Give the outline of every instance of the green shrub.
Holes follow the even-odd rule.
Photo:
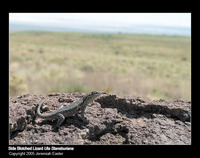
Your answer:
[[[94,70],[93,66],[89,65],[84,65],[79,69],[86,72],[94,72]]]
[[[79,83],[71,81],[71,82],[68,83],[66,88],[66,92],[70,93],[77,92],[85,92],[85,87]]]
[[[24,79],[20,77],[15,74],[13,76],[12,74],[9,78],[9,91],[10,97],[17,96],[17,95],[21,95],[22,93],[26,93],[27,89],[27,87],[24,83]]]

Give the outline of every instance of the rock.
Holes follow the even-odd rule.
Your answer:
[[[99,97],[92,103],[87,108],[85,113],[88,123],[82,122],[81,115],[79,114],[67,118],[61,126],[59,130],[55,131],[53,129],[57,120],[49,121],[36,117],[36,109],[39,103],[45,98],[48,98],[45,102],[46,110],[53,111],[62,105],[66,106],[79,99],[86,94],[82,93],[75,93],[71,94],[65,93],[52,93],[45,96],[43,95],[34,95],[28,94],[9,99],[9,116],[10,138],[9,143],[10,145],[19,144],[37,144],[39,145],[46,144],[110,144],[114,145],[121,144],[146,144],[150,145],[157,144],[163,145],[168,144],[191,144],[191,102],[180,100],[166,101],[161,99],[159,100],[149,101],[145,99],[137,97],[138,98],[130,97],[120,97],[113,95],[106,94]]]

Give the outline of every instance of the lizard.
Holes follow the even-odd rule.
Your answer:
[[[44,103],[46,99],[42,100],[37,109],[37,116],[39,116],[41,118],[50,120],[54,119],[58,119],[56,126],[56,128],[59,128],[61,124],[62,124],[65,119],[65,117],[69,117],[72,116],[80,111],[81,111],[81,116],[83,121],[86,122],[87,122],[87,120],[84,116],[84,113],[89,103],[93,102],[93,100],[97,97],[102,94],[105,94],[105,92],[102,92],[94,91],[84,96],[80,99],[78,101],[74,102],[71,104],[67,106],[62,106],[57,109],[51,113],[49,113],[41,114],[40,109],[42,108],[43,104]]]

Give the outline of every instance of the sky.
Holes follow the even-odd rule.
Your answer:
[[[45,28],[60,28],[62,32],[62,28],[71,28],[84,31],[100,31],[115,32],[113,31],[124,32],[139,31],[139,32],[151,30],[152,32],[151,27],[157,26],[157,30],[153,29],[158,32],[158,27],[162,28],[159,33],[164,33],[165,28],[173,27],[180,28],[179,30],[184,28],[190,30],[191,26],[191,13],[9,13],[9,24],[12,25],[16,24],[17,25],[28,25],[33,27],[39,26]],[[138,27],[141,26],[141,28]]]

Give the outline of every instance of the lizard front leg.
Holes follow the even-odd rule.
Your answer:
[[[87,119],[84,115],[84,114],[86,110],[86,106],[81,112],[81,117],[83,121],[84,122],[89,123],[89,121]]]

